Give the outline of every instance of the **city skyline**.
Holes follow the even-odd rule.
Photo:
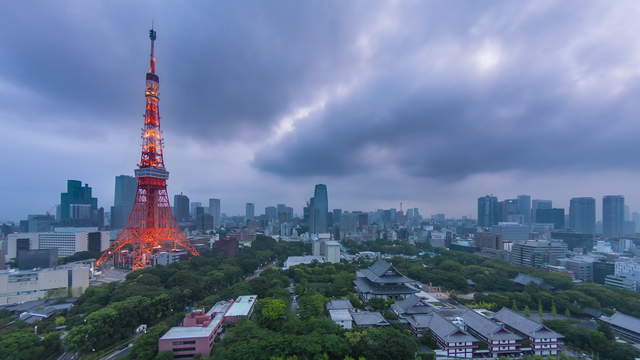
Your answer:
[[[0,147],[11,175],[0,179],[0,220],[17,220],[31,214],[52,213],[68,178],[89,183],[105,212],[112,204],[115,175],[133,175],[140,139],[130,129],[139,127],[142,83],[138,76],[145,68],[145,32],[152,16],[165,35],[161,40],[164,103],[163,124],[166,130],[167,166],[171,168],[170,197],[181,192],[204,204],[211,197],[221,198],[225,213],[242,214],[245,202],[254,202],[258,209],[286,202],[299,214],[314,184],[323,183],[331,189],[331,208],[367,210],[381,208],[418,207],[423,214],[475,217],[475,199],[490,192],[503,199],[529,193],[534,199],[549,199],[567,212],[572,197],[594,197],[599,220],[603,195],[624,194],[626,204],[640,204],[638,160],[634,159],[634,140],[640,129],[636,122],[637,64],[640,56],[633,38],[637,15],[633,2],[620,2],[614,7],[597,3],[495,3],[489,6],[354,1],[297,4],[283,3],[258,6],[198,3],[178,11],[169,5],[150,12],[146,3],[113,2],[98,5],[73,2],[45,3],[36,9],[20,3],[0,15],[0,48],[13,49],[0,60],[0,92],[2,99]],[[607,33],[594,30],[605,26]]]

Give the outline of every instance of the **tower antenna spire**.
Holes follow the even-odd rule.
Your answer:
[[[154,28],[154,23],[152,19],[152,26],[149,32],[149,37],[151,41],[150,60],[150,66],[149,73],[151,73],[155,74],[155,69],[156,61],[154,51],[154,43],[157,37],[157,36],[156,32]]]

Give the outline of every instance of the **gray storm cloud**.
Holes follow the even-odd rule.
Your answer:
[[[16,2],[0,11],[0,147],[3,162],[13,175],[0,178],[1,219],[49,209],[67,178],[76,177],[95,184],[102,201],[108,205],[114,175],[129,173],[137,160],[137,144],[143,104],[142,88],[148,59],[147,30],[153,17],[158,27],[158,70],[161,80],[161,113],[167,137],[168,166],[174,174],[170,189],[189,191],[202,200],[214,193],[242,201],[237,194],[268,204],[288,195],[293,182],[305,189],[317,181],[336,185],[345,205],[355,207],[368,193],[367,206],[387,204],[390,199],[409,196],[461,214],[438,194],[423,192],[419,185],[426,181],[432,186],[452,184],[450,198],[458,198],[457,206],[489,188],[485,174],[589,176],[593,192],[619,190],[594,188],[599,183],[593,174],[602,171],[636,172],[640,51],[636,38],[640,8],[638,2],[532,1],[317,1],[239,2],[233,1],[172,3],[111,1],[107,2],[62,1],[58,2]],[[349,179],[358,179],[357,197],[349,198]],[[383,196],[379,185],[395,180]],[[307,193],[292,199],[301,203]],[[207,174],[189,175],[190,169]],[[253,177],[265,183],[249,182]]]

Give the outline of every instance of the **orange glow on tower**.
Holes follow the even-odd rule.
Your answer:
[[[197,257],[198,253],[178,227],[171,209],[167,192],[166,184],[169,174],[165,167],[163,157],[163,137],[160,128],[159,103],[159,76],[155,73],[156,63],[154,45],[156,38],[156,31],[151,29],[149,33],[151,44],[150,66],[146,78],[146,88],[145,93],[146,103],[142,133],[141,159],[135,172],[137,180],[137,190],[133,206],[126,225],[112,244],[99,258],[96,265],[100,266],[112,258],[117,262],[129,263],[125,259],[130,259],[132,269],[137,270],[152,265],[153,254],[162,251],[176,251],[179,246]]]

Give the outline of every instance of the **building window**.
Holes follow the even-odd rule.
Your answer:
[[[196,348],[194,347],[190,347],[186,348],[174,348],[171,350],[175,352],[182,351],[195,351]]]
[[[176,341],[172,342],[172,345],[183,345],[194,344],[197,342],[194,340],[191,340],[187,341]]]

